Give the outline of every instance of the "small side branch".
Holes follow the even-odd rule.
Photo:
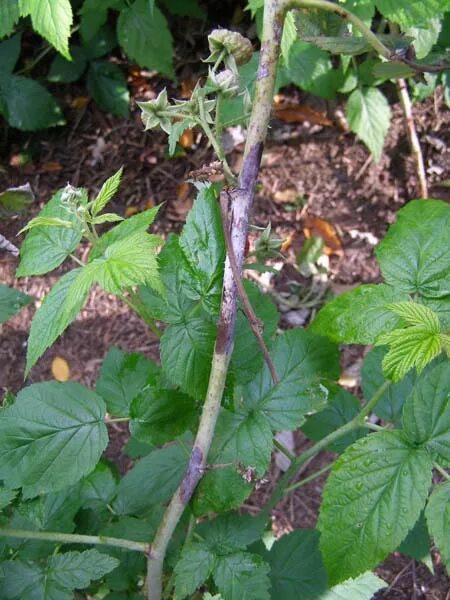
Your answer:
[[[412,105],[409,94],[407,84],[405,79],[398,79],[397,84],[397,91],[404,115],[407,133],[411,149],[416,165],[416,171],[419,183],[420,195],[421,198],[428,198],[428,188],[423,156],[415,125],[415,124],[412,112]]]

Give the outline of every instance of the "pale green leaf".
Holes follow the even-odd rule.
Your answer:
[[[377,162],[380,160],[385,140],[390,124],[391,111],[388,102],[382,92],[375,88],[366,87],[354,90],[349,97],[347,102],[346,113],[350,128],[367,146]]]
[[[215,556],[205,542],[201,541],[187,543],[183,548],[181,554],[174,571],[175,577],[175,600],[182,600],[196,591],[207,579],[211,573],[215,563]]]
[[[160,371],[159,367],[139,353],[126,353],[116,347],[111,347],[108,352],[102,364],[96,386],[96,392],[105,399],[108,411],[115,416],[128,416],[130,412],[131,401],[138,396],[150,383],[155,384]]]
[[[425,327],[432,333],[438,333],[440,330],[439,318],[429,307],[410,301],[408,302],[400,302],[389,304],[388,303],[387,308],[402,318],[408,325],[417,325]]]
[[[441,0],[375,0],[376,5],[381,14],[389,20],[403,26],[413,26],[422,25],[432,18],[448,9],[448,2]]]
[[[328,392],[320,383],[322,378],[337,379],[340,371],[337,348],[327,340],[302,329],[295,329],[287,332],[276,340],[271,351],[272,359],[280,382],[274,384],[266,363],[252,382],[242,388],[243,407],[250,413],[256,412],[263,415],[272,429],[278,431],[287,429],[294,430],[303,422],[306,414],[322,409],[327,400]]]
[[[94,217],[100,213],[114,196],[115,196],[119,188],[123,172],[123,166],[118,171],[104,182],[96,198],[92,203],[91,209],[91,213]]]
[[[129,103],[130,97],[126,79],[122,71],[117,65],[104,60],[98,60],[90,62],[87,76],[87,88],[90,94],[101,109],[117,116],[128,117],[129,113]]]
[[[425,59],[432,49],[438,40],[442,25],[441,19],[434,17],[421,25],[408,27],[405,31],[406,34],[414,39],[414,43],[413,43],[417,59]]]
[[[55,217],[38,216],[30,220],[25,227],[22,228],[19,232],[19,234],[28,231],[37,227],[50,226],[58,227],[62,227],[72,229],[73,225],[71,221],[66,220]]]
[[[3,0],[0,3],[0,38],[4,37],[10,34],[14,29],[15,25],[19,19],[20,15],[18,0]]]
[[[398,324],[399,319],[385,306],[389,303],[407,299],[406,294],[400,292],[393,287],[382,284],[366,284],[339,295],[327,303],[319,312],[310,326],[310,330],[320,335],[326,336],[336,342],[367,344],[373,344],[380,333],[388,331]]]
[[[100,216],[94,218],[90,221],[92,225],[96,225],[111,222],[119,222],[124,220],[124,218],[114,213],[105,213],[101,215],[98,215]]]
[[[24,131],[34,131],[65,124],[64,118],[61,109],[51,94],[38,82],[18,75],[14,75],[6,78],[0,78],[0,105],[3,115],[11,126]],[[33,110],[29,110],[32,105]]]
[[[17,290],[0,283],[0,324],[6,321],[15,314],[23,307],[27,305],[32,299],[31,297]]]
[[[319,549],[319,535],[317,531],[312,529],[300,529],[282,537],[274,543],[270,551],[263,550],[262,555],[270,567],[271,599],[296,600],[300,598],[321,598],[327,587],[326,574]]]
[[[11,213],[15,214],[24,212],[35,200],[35,196],[29,183],[23,184],[25,185],[14,187],[10,187],[0,193],[0,216],[3,212],[7,214]]]
[[[106,427],[103,421],[106,409],[103,400],[93,392],[75,382],[47,382],[34,384],[22,390],[18,395],[14,404],[0,411],[0,476],[10,488],[22,487],[24,498],[30,498],[46,492],[60,490],[78,481],[94,468],[106,446],[108,440]]]
[[[18,277],[43,274],[56,268],[75,250],[81,240],[82,234],[81,226],[75,216],[70,213],[64,206],[61,201],[63,190],[59,190],[50,200],[39,213],[39,217],[51,217],[69,221],[73,224],[73,229],[50,226],[34,229],[28,233],[20,249],[21,260],[16,273]]]
[[[183,477],[189,458],[188,452],[179,444],[173,444],[152,452],[137,462],[133,468],[127,472],[119,484],[117,497],[114,503],[114,508],[120,515],[133,514],[138,515],[153,505],[169,500],[177,488]]]
[[[267,564],[263,562],[259,556],[243,552],[235,553],[217,557],[213,570],[213,577],[219,591],[224,600],[270,600],[270,595],[269,591],[270,585],[269,576],[269,568]]]
[[[282,36],[280,50],[281,48],[281,55],[286,63],[289,59],[289,55],[290,49],[296,40],[298,35],[296,26],[294,13],[293,11],[289,11],[286,16],[283,27],[283,32]]]
[[[450,363],[446,361],[436,366],[418,379],[412,392],[405,402],[402,421],[404,430],[412,444],[425,446],[436,460],[440,461],[446,466],[450,466]]]
[[[135,0],[131,6],[120,13],[118,24],[118,37],[120,44],[130,59],[134,60],[142,67],[156,70],[165,75],[173,77],[172,55],[173,57],[172,38],[165,18],[159,9],[155,6],[151,15],[148,9],[147,0]]]
[[[38,359],[53,343],[76,317],[86,301],[92,283],[86,278],[84,268],[78,268],[67,273],[57,282],[43,301],[33,318],[28,339],[26,373],[27,374]]]
[[[372,573],[367,572],[354,579],[348,580],[335,586],[320,596],[320,600],[371,600],[377,592],[383,588],[387,587],[387,583]]]
[[[22,15],[30,15],[33,27],[39,34],[45,38],[66,58],[70,60],[70,55],[68,46],[68,42],[71,32],[73,17],[70,0],[19,0],[20,9]]]
[[[325,486],[318,524],[321,535],[320,546],[331,585],[359,575],[375,566],[397,548],[417,520],[425,504],[432,476],[432,461],[425,450],[411,446],[401,432],[385,431],[371,434],[359,440],[345,451],[335,464]]]
[[[425,513],[429,530],[439,550],[449,575],[450,575],[450,480],[434,488],[434,490],[429,499]]]
[[[448,233],[450,225],[450,206],[442,200],[412,200],[397,213],[397,220],[389,229],[386,235],[375,251],[383,275],[387,283],[405,292],[412,294],[419,294],[432,298],[440,298],[450,295],[450,247],[448,243]]]

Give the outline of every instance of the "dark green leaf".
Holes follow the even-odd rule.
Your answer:
[[[159,9],[155,6],[152,15],[148,9],[147,0],[135,0],[131,6],[121,12],[118,22],[118,38],[121,45],[130,59],[134,60],[142,67],[156,70],[169,77],[173,77],[172,55],[173,57],[172,38],[165,18]]]
[[[15,314],[23,307],[27,305],[32,299],[31,297],[17,290],[0,283],[0,324],[6,321]]]
[[[115,31],[107,24],[102,26],[90,40],[84,40],[83,47],[84,50],[88,59],[92,60],[103,57],[112,51],[117,45],[117,40]]]
[[[278,431],[287,429],[294,430],[302,423],[306,414],[323,408],[327,398],[327,392],[320,384],[321,378],[337,379],[340,371],[337,348],[327,340],[302,329],[289,331],[275,340],[271,353],[274,365],[280,381],[274,385],[266,363],[253,381],[243,387],[242,395],[245,409],[263,415],[272,429]]]
[[[450,576],[450,482],[447,481],[434,489],[429,499],[425,513],[429,530],[440,552],[448,573]]]
[[[236,324],[236,331],[233,352],[231,362],[231,367],[237,384],[248,383],[260,371],[263,364],[263,357],[257,340],[250,326],[241,304],[239,303]],[[257,286],[248,281],[244,281],[244,286],[249,300],[257,317],[261,323],[263,328],[263,337],[268,347],[270,347],[272,338],[276,331],[278,320],[278,313],[274,304],[268,295],[262,293]]]
[[[8,188],[2,192],[0,192],[0,216],[4,213],[8,214],[11,213],[15,214],[24,212],[35,199],[35,196],[29,183],[27,183],[21,186]]]
[[[397,62],[379,62],[374,65],[373,70],[373,77],[381,79],[396,79],[410,77],[416,73],[412,68],[403,63]]]
[[[108,464],[101,462],[94,468],[96,469],[83,480],[80,493],[82,506],[85,508],[91,508],[94,510],[100,510],[110,503],[115,496],[117,484],[116,478]]]
[[[18,491],[3,487],[0,487],[0,511],[10,505],[13,500],[14,500],[18,493]]]
[[[366,41],[364,37],[329,37],[317,36],[315,37],[308,37],[304,38],[304,41],[311,43],[326,51],[336,54],[341,54],[356,55],[364,53],[371,49],[370,44]]]
[[[84,269],[79,267],[65,274],[54,286],[44,300],[34,316],[31,326],[27,349],[26,375],[39,358],[65,330],[76,317],[86,301],[91,285],[91,281],[86,279]]]
[[[55,555],[49,558],[48,563],[49,574],[52,581],[64,588],[70,589],[87,587],[91,581],[102,577],[118,566],[119,561],[115,558],[99,552],[94,549],[81,552],[74,551]]]
[[[421,562],[427,566],[431,573],[433,572],[433,565],[430,548],[430,538],[424,516],[423,512],[415,525],[410,531],[407,536],[398,549],[400,553],[415,559]]]
[[[34,384],[22,390],[13,405],[0,411],[0,455],[1,459],[0,476],[9,487],[23,487],[24,498],[29,498],[45,492],[59,490],[76,482],[93,469],[108,441],[106,427],[103,420],[106,409],[102,399],[94,393],[77,383],[46,382]]]
[[[194,430],[197,419],[197,411],[195,402],[190,396],[174,390],[162,390],[149,386],[132,401],[130,411],[132,419],[130,423],[130,433],[143,442],[161,445],[179,436],[187,430]]]
[[[432,465],[430,458],[425,450],[411,446],[401,432],[385,431],[371,434],[359,440],[345,451],[335,464],[325,486],[318,524],[321,535],[320,546],[331,585],[358,575],[375,566],[391,552],[395,550],[416,522],[424,506],[431,481]]]
[[[3,77],[11,75],[19,58],[21,47],[21,34],[19,32],[10,38],[0,43],[0,77]],[[0,3],[0,33],[4,26],[4,14],[5,10],[11,10],[11,7],[7,7],[7,5],[13,3],[9,0],[5,2]]]
[[[248,497],[252,491],[252,487],[234,467],[227,467],[213,469],[207,472],[198,485],[195,492],[192,509],[196,516],[201,516],[210,513],[223,513],[239,507]]]
[[[266,600],[270,600],[269,587],[270,589],[269,572],[269,568],[267,564],[263,562],[259,556],[243,552],[236,553],[217,557],[215,565],[213,569],[213,577],[219,591],[224,600]]]
[[[8,77],[0,78],[0,108],[5,118],[11,126],[24,131],[33,131],[66,124],[61,109],[51,94],[39,82],[17,75]]]
[[[407,293],[418,294],[433,298],[441,298],[450,294],[450,246],[446,243],[450,221],[450,207],[445,202],[437,200],[415,200],[410,202],[397,213],[397,220],[389,229],[385,237],[376,249],[376,254],[381,270],[386,282]]]
[[[95,391],[104,398],[108,410],[113,416],[129,416],[131,402],[136,397],[151,383],[155,383],[160,371],[159,367],[139,353],[126,353],[116,347],[111,347],[108,352],[102,364]]]
[[[61,55],[57,55],[52,62],[50,68],[47,78],[50,81],[58,83],[70,83],[78,80],[82,76],[87,64],[85,52],[80,46],[71,46],[70,50],[72,58],[71,62]]]
[[[205,539],[210,547],[217,554],[223,554],[245,549],[246,547],[260,539],[263,533],[266,524],[264,517],[252,517],[248,515],[241,515],[237,513],[229,513],[225,515],[217,517],[209,521],[205,521],[199,525],[197,529],[199,534]]]
[[[200,19],[204,17],[205,13],[196,0],[162,0],[167,7],[169,11],[175,15],[182,16],[186,16]]]
[[[329,391],[328,406],[323,410],[307,418],[306,423],[302,426],[302,430],[307,437],[314,441],[319,441],[327,435],[336,430],[353,419],[361,411],[361,405],[358,399],[344,389],[334,384],[329,384],[326,386]],[[368,432],[363,428],[353,430],[353,431],[330,445],[328,449],[333,452],[341,453],[351,444],[359,438],[364,436]]]
[[[197,399],[203,399],[206,393],[211,367],[211,363],[216,334],[216,325],[210,321],[208,315],[204,314],[203,316],[197,316],[182,323],[169,325],[161,338],[161,344],[160,348],[163,371],[170,382],[179,385],[182,390]]]
[[[399,317],[386,308],[387,303],[408,299],[406,295],[387,285],[381,284],[367,284],[358,287],[348,292],[341,294],[326,304],[319,312],[310,327],[311,331],[330,338],[336,342],[367,344],[373,344],[380,333],[390,330],[399,323]]]
[[[384,143],[390,124],[391,111],[387,100],[380,90],[373,87],[358,88],[354,90],[348,99],[346,112],[349,125],[353,132],[366,144],[376,161],[380,160],[382,154]]]
[[[450,466],[450,396],[449,392],[450,380],[450,363],[447,361],[434,367],[417,380],[412,392],[405,402],[402,421],[404,430],[411,443],[418,446],[425,446],[434,458],[446,466]]]
[[[412,390],[416,379],[415,373],[410,372],[399,383],[391,383],[374,408],[374,412],[377,416],[398,426],[400,425],[403,406],[406,399]],[[385,381],[382,369],[382,361],[386,353],[386,349],[381,347],[373,349],[365,358],[362,366],[361,373],[362,380],[361,385],[366,401],[372,397]]]
[[[139,514],[155,504],[167,501],[175,491],[181,481],[189,459],[189,454],[178,443],[152,452],[140,460],[124,477],[119,484],[117,497],[114,503],[114,508],[120,514]]]
[[[312,529],[301,529],[287,535],[276,541],[269,552],[264,549],[262,556],[270,566],[271,598],[287,600],[322,598],[322,594],[327,588],[326,574],[319,548],[319,532]]]
[[[117,116],[127,117],[129,113],[129,100],[130,98],[126,79],[121,70],[118,66],[109,62],[98,60],[90,63],[87,76],[87,88],[90,94],[101,109]]]
[[[193,594],[207,579],[211,573],[215,563],[215,556],[205,542],[199,541],[189,543],[183,547],[180,558],[175,567],[175,600],[182,600],[187,596]]]
[[[56,268],[77,248],[82,236],[81,227],[77,219],[64,206],[61,201],[63,190],[59,190],[50,200],[40,212],[38,216],[58,218],[72,222],[73,229],[51,226],[46,226],[35,228],[28,233],[20,249],[21,260],[17,272],[18,277],[43,274]]]
[[[106,23],[109,9],[120,10],[124,5],[123,0],[84,0],[83,5],[80,11],[80,33],[84,43],[88,43],[96,37],[101,37],[102,33],[101,28]]]

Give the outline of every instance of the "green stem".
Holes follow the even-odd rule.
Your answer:
[[[367,422],[365,422],[364,425],[365,428],[374,431],[384,431],[386,428],[373,423]]]
[[[356,417],[338,429],[332,432],[292,461],[291,465],[277,484],[273,491],[272,495],[261,514],[268,518],[271,511],[283,497],[291,479],[293,478],[300,467],[308,460],[322,450],[326,448],[331,444],[356,429],[364,426],[365,420],[391,383],[387,381],[382,384]]]
[[[131,417],[123,417],[119,418],[105,418],[104,421],[107,424],[122,422],[129,422],[131,419]]]
[[[316,479],[331,469],[334,463],[330,463],[321,469],[300,481],[285,488],[284,493],[286,495],[291,492],[299,488]]]
[[[0,528],[0,537],[17,538],[21,539],[49,541],[64,544],[74,544],[103,545],[121,548],[133,551],[148,553],[150,548],[149,544],[130,540],[104,536],[97,536],[73,534],[44,531],[33,531],[20,529]]]
[[[435,463],[434,462],[434,467],[442,476],[445,480],[450,481],[450,474],[447,473],[439,464]]]
[[[290,452],[290,450],[275,437],[273,439],[273,443],[276,448],[285,456],[292,462],[296,459],[296,455]]]
[[[119,296],[125,304],[127,304],[147,325],[157,338],[161,338],[163,334],[161,330],[156,324],[155,320],[148,315],[139,305],[139,300],[137,296],[132,292],[129,293],[133,296],[133,301],[123,294]]]
[[[69,254],[70,258],[74,261],[80,266],[84,267],[85,265],[85,263],[78,258],[78,257],[73,254]]]

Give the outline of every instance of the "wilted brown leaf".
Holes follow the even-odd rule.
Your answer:
[[[339,235],[335,227],[328,221],[314,215],[306,215],[304,219],[304,225],[303,230],[305,235],[308,239],[314,236],[321,237],[324,241],[325,244],[324,249],[325,254],[329,255],[334,254],[340,256],[343,254],[342,245]]]
[[[53,376],[57,381],[64,382],[68,381],[70,378],[70,368],[68,363],[63,357],[56,356],[53,360],[51,366],[51,371]]]
[[[275,105],[275,116],[284,122],[289,123],[302,123],[307,121],[313,124],[328,126],[332,126],[333,122],[324,114],[319,112],[304,104],[295,104],[288,103],[284,104]]]

